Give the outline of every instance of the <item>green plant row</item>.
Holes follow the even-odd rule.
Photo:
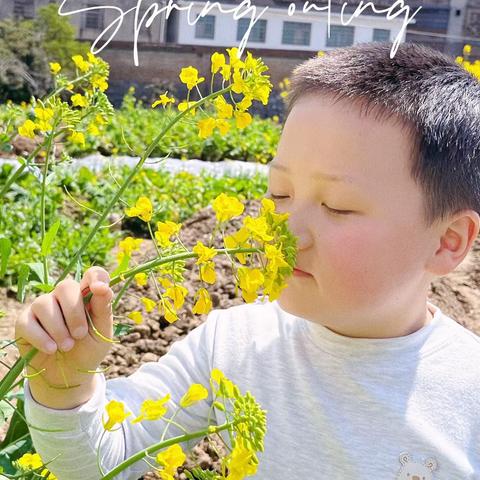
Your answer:
[[[132,170],[127,166],[116,166],[112,162],[97,173],[84,166],[73,172],[68,162],[57,166],[51,174],[46,211],[47,230],[55,219],[61,218],[59,233],[53,241],[52,248],[56,252],[55,263],[49,267],[55,272],[65,268],[73,251],[77,250],[86,234],[92,228],[97,216],[92,212],[99,212],[103,210],[112,194],[112,186],[117,182],[121,184]],[[200,209],[208,205],[222,192],[237,197],[240,201],[262,198],[267,188],[267,180],[265,175],[258,173],[253,176],[227,176],[217,177],[204,173],[197,176],[184,171],[174,174],[163,168],[157,170],[145,169],[133,180],[129,188],[122,196],[123,203],[114,208],[110,219],[123,217],[123,207],[133,205],[139,196],[146,195],[161,208],[152,221],[169,221],[183,222]],[[18,181],[6,195],[0,207],[0,236],[11,240],[12,254],[4,276],[0,281],[0,285],[15,289],[20,275],[19,266],[41,256],[41,238],[39,225],[30,221],[39,207],[41,184],[33,172],[24,172]],[[118,230],[106,228],[98,232],[81,257],[82,265],[103,265],[115,260],[109,256],[112,249],[125,234],[125,230],[132,232],[138,237],[150,238],[144,223],[137,218],[124,217]],[[0,168],[0,189],[13,169],[12,164],[3,164]]]

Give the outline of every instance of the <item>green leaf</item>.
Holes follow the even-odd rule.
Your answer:
[[[43,257],[46,257],[50,252],[51,245],[56,235],[61,222],[58,219],[49,229],[45,236],[43,240],[41,249],[41,253]]]
[[[14,411],[14,408],[6,402],[4,400],[0,400],[0,427],[2,427],[8,420],[12,415]]]
[[[30,269],[36,276],[38,281],[43,281],[43,273],[44,267],[43,263],[39,262],[34,263],[32,262],[27,263],[27,264]]]
[[[0,278],[4,278],[3,277],[6,271],[8,259],[10,255],[11,251],[11,241],[7,238],[3,237],[1,238],[0,239]]]
[[[125,253],[120,264],[112,273],[111,271],[110,277],[113,277],[118,275],[128,269],[129,259],[130,261],[130,255]]]
[[[133,327],[133,325],[119,322],[119,323],[114,324],[114,330],[113,335],[116,337],[129,333]]]
[[[17,300],[21,302],[21,303],[25,303],[24,302],[25,297],[27,282],[30,270],[28,265],[26,264],[22,264],[20,268],[20,269],[17,288],[18,288],[17,295]]]
[[[38,290],[45,293],[49,293],[55,288],[54,286],[50,284],[46,284],[41,282],[30,282],[30,285],[33,289]]]

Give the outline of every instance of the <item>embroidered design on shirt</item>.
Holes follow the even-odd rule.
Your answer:
[[[399,460],[402,466],[397,474],[396,480],[434,480],[433,473],[438,467],[438,464],[436,459],[432,457],[425,460],[423,464],[412,461],[410,454],[406,452],[402,452],[399,457]]]

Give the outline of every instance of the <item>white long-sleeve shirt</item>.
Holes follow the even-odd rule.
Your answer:
[[[51,410],[34,401],[25,380],[25,412],[29,423],[44,428],[61,428],[69,432],[45,433],[31,428],[34,446],[45,462],[62,453],[49,467],[59,480],[93,480],[100,477],[96,463],[96,448],[103,429],[100,418],[109,399],[123,400],[127,409],[138,415],[141,402],[147,398],[159,399],[169,392],[172,396],[172,411],[192,383],[200,383],[208,387],[211,368],[218,368],[239,387],[242,393],[249,390],[267,413],[267,429],[264,452],[258,453],[259,465],[255,478],[263,480],[297,479],[354,480],[480,480],[480,338],[447,316],[435,305],[428,303],[435,311],[432,322],[408,336],[384,339],[351,338],[337,334],[321,325],[287,313],[275,301],[240,305],[210,312],[206,321],[172,346],[168,353],[155,362],[145,363],[131,376],[107,380],[99,373],[95,394],[87,403],[70,410]],[[163,421],[146,421],[132,426],[127,419],[119,431],[110,433],[102,445],[102,468],[107,471],[134,453],[158,441],[165,425]],[[206,427],[211,396],[184,411],[175,419],[191,432]],[[145,462],[140,462],[117,478],[135,480],[151,469]],[[167,438],[183,432],[170,427]],[[218,416],[211,423],[223,423],[224,417]],[[197,440],[183,446],[191,449]]]

